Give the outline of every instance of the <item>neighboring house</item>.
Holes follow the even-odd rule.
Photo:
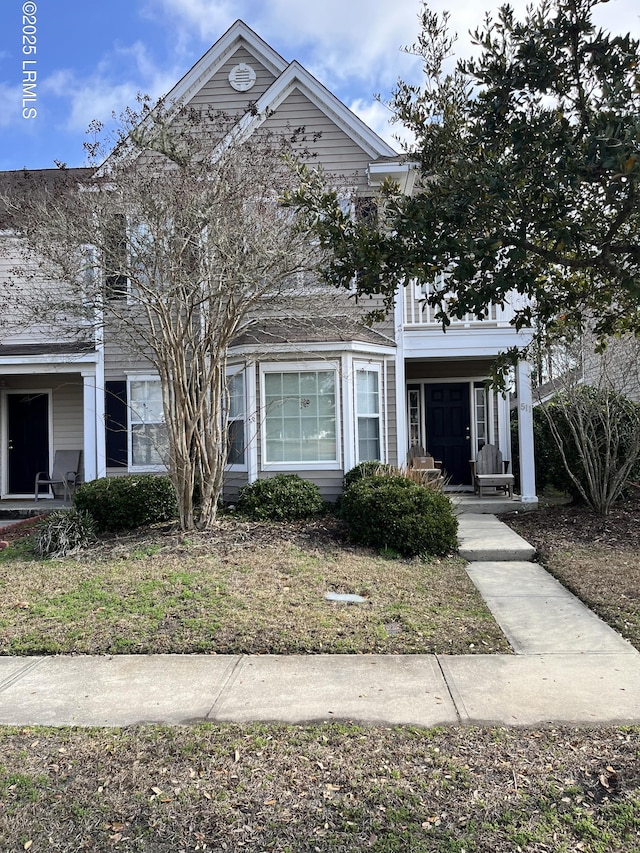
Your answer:
[[[342,488],[343,473],[361,461],[378,459],[403,466],[411,446],[420,445],[442,463],[452,485],[471,489],[471,463],[484,442],[499,445],[505,459],[510,460],[509,399],[486,388],[493,357],[520,340],[510,323],[510,307],[493,308],[487,320],[453,320],[446,334],[435,321],[420,288],[411,284],[400,290],[392,317],[372,329],[348,315],[264,321],[242,332],[228,353],[231,374],[230,431],[232,442],[226,492],[232,499],[241,485],[280,472],[294,472],[319,484],[325,498],[334,500]],[[84,480],[123,473],[162,470],[161,460],[145,437],[152,437],[163,417],[158,379],[148,367],[134,362],[107,341],[60,334],[58,330],[44,327],[12,332],[10,309],[0,330],[0,497],[9,498],[32,495],[35,471],[47,469],[56,449],[83,449]],[[386,177],[397,180],[405,193],[412,190],[414,173],[396,152],[296,62],[288,63],[240,20],[230,28],[168,94],[167,99],[212,106],[237,115],[247,134],[260,125],[271,129],[304,127],[318,160],[329,174],[347,176],[360,198],[372,197]],[[528,366],[523,362],[517,369],[522,501],[535,502],[531,400]]]
[[[599,351],[597,339],[592,329],[587,328],[574,342],[561,344],[557,343],[545,349],[537,359],[532,375],[534,405],[549,402],[556,393],[570,390],[579,384],[605,390],[613,390],[635,402],[640,402],[640,342],[632,335],[607,338],[606,347]]]

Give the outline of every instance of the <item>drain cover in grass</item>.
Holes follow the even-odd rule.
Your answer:
[[[325,599],[331,601],[351,603],[357,604],[366,603],[368,599],[356,594],[352,594],[329,592],[325,594]]]

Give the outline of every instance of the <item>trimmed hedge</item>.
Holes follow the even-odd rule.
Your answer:
[[[146,525],[176,519],[178,512],[175,490],[169,477],[146,474],[137,476],[133,475],[100,479],[81,484],[76,491],[74,502],[77,509],[87,511],[94,518],[98,531],[107,532],[135,529]]]
[[[317,486],[295,474],[279,474],[275,476],[257,481],[240,489],[237,511],[254,520],[296,520],[310,517],[323,511],[325,506]]]
[[[390,549],[404,556],[426,555],[443,556],[457,549],[457,533],[458,523],[448,498],[440,492],[423,486],[401,475],[393,476],[388,475],[363,478],[354,482],[345,490],[341,504],[342,516],[348,527],[351,540],[356,544],[368,546],[381,550]]]

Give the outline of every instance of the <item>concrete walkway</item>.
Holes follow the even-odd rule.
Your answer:
[[[186,724],[197,720],[302,722],[324,720],[350,720],[367,723],[410,724],[422,726],[493,723],[524,726],[548,723],[597,725],[640,722],[640,654],[537,565],[529,561],[534,549],[493,516],[464,514],[460,518],[460,551],[470,562],[469,573],[513,647],[515,655],[415,656],[334,655],[298,656],[241,656],[187,655],[13,658],[0,658],[0,723],[18,725],[126,725],[147,722]]]

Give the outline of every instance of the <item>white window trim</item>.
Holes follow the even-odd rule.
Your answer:
[[[378,363],[360,362],[353,362],[353,368],[354,422],[355,444],[355,452],[356,464],[361,462],[359,454],[359,421],[360,417],[371,419],[377,418],[378,423],[379,458],[381,462],[386,462],[386,450],[384,438],[383,397],[382,372],[382,365]],[[377,374],[378,392],[378,415],[361,414],[358,409],[357,374],[360,372],[371,372]]]
[[[226,464],[225,470],[232,473],[235,472],[247,473],[248,469],[248,411],[247,372],[244,365],[228,366],[226,373],[227,381],[232,377],[241,374],[243,375],[244,409],[242,418],[244,426],[244,462],[240,463]],[[227,416],[227,426],[235,420],[240,420],[240,418],[229,419]]]
[[[158,374],[145,374],[129,373],[126,375],[127,387],[127,470],[131,473],[166,473],[169,468],[165,465],[133,465],[132,432],[132,412],[133,410],[131,392],[131,383],[137,381],[148,381],[161,383]]]
[[[278,471],[289,472],[321,470],[342,470],[341,407],[341,395],[340,384],[341,376],[340,363],[334,360],[329,361],[300,362],[275,362],[260,366],[260,395],[261,415],[260,419],[261,453],[261,471]],[[268,462],[266,458],[266,420],[267,416],[266,405],[265,382],[264,378],[266,374],[291,372],[298,373],[318,372],[316,371],[333,371],[335,375],[336,460],[317,462],[300,461],[290,462]]]

